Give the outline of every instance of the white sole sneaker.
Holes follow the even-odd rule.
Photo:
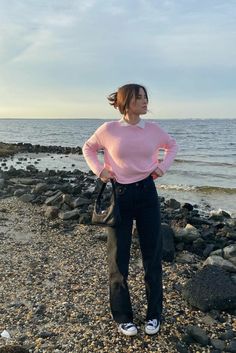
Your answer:
[[[119,324],[118,328],[118,332],[119,332],[127,336],[135,336],[137,333],[137,328],[135,324],[131,323],[122,323],[124,324]]]
[[[160,322],[158,322],[157,326],[149,325],[148,322],[145,326],[145,333],[149,335],[153,335],[159,332],[160,326]]]

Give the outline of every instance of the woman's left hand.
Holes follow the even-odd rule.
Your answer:
[[[151,174],[152,178],[155,179],[159,177],[162,177],[164,173],[158,168],[156,168]]]

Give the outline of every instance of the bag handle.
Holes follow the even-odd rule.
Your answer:
[[[108,182],[106,183],[103,182],[102,186],[99,193],[97,197],[97,203],[100,204],[101,198],[104,191]],[[110,183],[111,181],[112,187],[112,192],[114,197],[114,201],[116,201],[115,185],[115,183],[113,179],[109,179]]]

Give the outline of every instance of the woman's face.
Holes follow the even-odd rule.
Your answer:
[[[146,94],[143,88],[139,88],[139,93],[137,99],[134,94],[130,102],[128,110],[128,113],[133,113],[131,114],[139,115],[146,114],[147,112],[147,108],[148,102]]]

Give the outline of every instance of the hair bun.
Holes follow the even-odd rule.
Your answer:
[[[117,92],[115,92],[113,93],[108,96],[108,100],[110,105],[114,106],[114,108],[117,108]]]

